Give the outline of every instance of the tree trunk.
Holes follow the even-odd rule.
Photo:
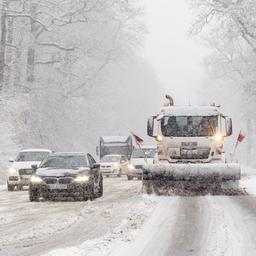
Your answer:
[[[35,22],[32,19],[30,22],[30,41],[31,39],[30,45],[28,49],[27,58],[27,81],[32,84],[34,81],[34,77],[35,59],[35,46],[34,42],[35,38],[36,26]],[[35,16],[36,8],[37,8],[36,4],[34,4],[32,3],[30,7],[31,16],[33,17]]]
[[[6,43],[6,37],[7,33],[6,28],[7,27],[6,22],[6,16],[7,4],[7,0],[3,0],[1,8],[2,8],[1,15],[1,27],[0,31],[1,35],[0,48],[0,93],[1,93],[3,88],[4,82],[5,61]]]
[[[15,63],[15,58],[14,49],[10,47],[6,47],[5,54],[5,60],[7,67],[6,71],[5,69],[4,82],[4,91],[6,92],[10,92],[11,95],[13,95],[12,89],[13,90],[12,86],[13,80],[12,78],[14,73],[13,70],[13,63]],[[12,45],[13,43],[13,18],[9,17],[9,19],[7,16],[6,21],[7,26],[6,28],[7,32],[6,41],[8,44],[8,45]]]

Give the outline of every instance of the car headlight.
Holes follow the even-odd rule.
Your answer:
[[[128,167],[129,170],[134,170],[136,168],[131,164],[129,164]]]
[[[89,181],[89,176],[84,175],[81,175],[77,176],[74,180],[75,182],[80,183],[84,183]]]
[[[116,168],[119,166],[118,162],[117,164],[116,162],[113,166]]]
[[[11,175],[17,174],[17,170],[15,168],[11,167],[10,169],[9,167],[8,173]]]
[[[38,176],[32,175],[30,178],[30,182],[33,183],[38,184],[43,182],[42,178],[41,178]]]
[[[163,136],[161,135],[157,135],[155,139],[157,142],[162,142],[163,140]]]

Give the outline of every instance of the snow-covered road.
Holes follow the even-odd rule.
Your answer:
[[[82,202],[29,202],[28,197],[28,191],[15,192],[0,191],[0,255],[39,255],[54,248],[78,245],[88,239],[93,239],[101,236],[110,231],[126,219],[130,209],[140,201],[139,193],[140,191],[140,186],[137,181],[129,182],[125,178],[119,179],[105,179],[105,196],[94,201]]]
[[[144,256],[149,255],[172,255],[177,256],[182,255],[217,256],[222,255],[247,256],[256,255],[256,195],[240,196],[167,197],[147,196],[140,194],[141,181],[128,181],[124,178],[110,178],[105,180],[105,196],[92,202],[51,202],[29,203],[27,191],[10,193],[5,190],[0,191],[0,255],[22,255],[73,256],[84,255],[89,256],[110,255],[117,256],[140,255]],[[249,187],[253,192],[253,183],[251,178],[249,181],[243,180],[242,184]]]

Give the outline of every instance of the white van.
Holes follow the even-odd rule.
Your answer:
[[[142,178],[142,169],[144,165],[149,164],[153,164],[155,155],[157,150],[156,146],[143,146],[140,148],[134,148],[132,155],[130,160],[129,171],[127,174],[127,176],[128,180],[132,180],[135,176],[136,177],[141,180]]]

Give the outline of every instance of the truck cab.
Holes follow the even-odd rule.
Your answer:
[[[99,142],[99,147],[96,148],[96,152],[100,159],[100,160],[106,155],[112,155],[116,154],[125,156],[130,160],[133,148],[132,140],[132,136],[101,136]]]
[[[193,163],[225,162],[224,151],[223,149],[224,139],[232,134],[232,119],[223,115],[220,111],[219,107],[213,106],[169,106],[167,107],[163,107],[158,115],[149,118],[148,123],[148,135],[155,138],[157,142],[157,161],[176,163],[180,162],[184,163],[188,162]]]

